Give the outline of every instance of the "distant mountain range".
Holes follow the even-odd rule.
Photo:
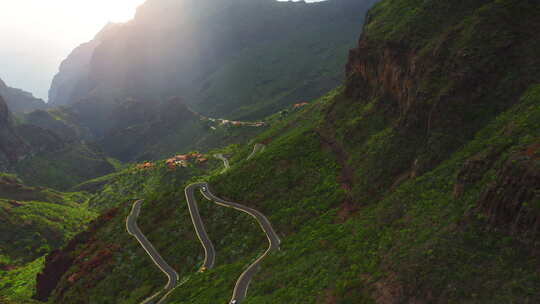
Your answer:
[[[63,63],[51,86],[49,97],[52,106],[83,103],[99,108],[113,106],[118,99],[133,98],[144,101],[163,101],[173,96],[181,96],[197,110],[207,114],[241,118],[263,117],[295,102],[315,98],[343,81],[343,69],[348,51],[354,44],[361,30],[364,16],[375,0],[335,0],[308,4],[304,2],[279,2],[274,0],[190,1],[149,0],[139,8],[134,20],[125,24],[110,24],[91,41],[78,47]]]
[[[49,185],[53,187],[65,189],[91,178],[103,175],[114,171],[114,168],[103,154],[95,147],[86,143],[85,139],[90,137],[88,131],[78,125],[76,118],[66,109],[35,110],[29,113],[19,113],[15,116],[11,111],[7,104],[16,104],[12,94],[6,94],[7,98],[0,95],[0,171],[16,173],[27,182],[33,185]],[[11,92],[20,92],[12,89],[7,89]]]

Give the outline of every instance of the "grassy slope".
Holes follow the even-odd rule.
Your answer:
[[[253,281],[245,303],[390,303],[413,302],[464,303],[535,303],[540,301],[540,280],[536,229],[525,225],[525,232],[512,232],[511,225],[493,225],[490,212],[482,207],[483,194],[507,176],[503,168],[524,165],[535,170],[539,165],[538,149],[540,129],[540,90],[536,66],[501,67],[510,74],[493,89],[480,81],[478,90],[492,94],[493,104],[469,105],[470,110],[461,104],[438,119],[462,115],[466,123],[445,134],[446,129],[434,130],[425,137],[402,129],[385,96],[348,97],[339,89],[273,127],[252,141],[268,143],[266,150],[248,162],[244,160],[253,146],[234,149],[233,168],[225,174],[210,174],[209,180],[218,195],[258,209],[268,215],[283,240],[281,251],[271,255]],[[236,279],[246,265],[265,249],[265,240],[258,226],[241,214],[210,204],[201,204],[201,211],[218,248],[217,268],[202,274],[194,274],[202,259],[202,252],[191,227],[182,192],[188,178],[209,172],[198,171],[187,177],[176,178],[157,170],[157,176],[130,178],[109,190],[103,201],[123,201],[134,194],[128,189],[139,189],[148,202],[141,214],[141,226],[165,257],[187,280],[172,293],[169,303],[225,303],[229,298]],[[470,50],[478,58],[490,54],[475,68],[495,59],[490,51],[499,40],[476,40],[488,24],[498,30],[506,12],[516,13],[524,5],[532,5],[526,12],[533,15],[532,2],[488,1],[460,2],[456,15],[438,28],[430,22],[441,17],[434,13],[445,11],[447,2],[396,0],[382,2],[374,10],[365,35],[376,42],[406,37],[419,45],[425,60],[433,41],[445,41],[445,27],[457,28],[451,39],[454,47]],[[130,207],[128,203],[113,221],[98,232],[94,242],[80,249],[95,253],[115,242],[127,249],[113,255],[107,267],[81,277],[75,284],[67,283],[67,277],[77,271],[78,264],[64,278],[55,298],[63,303],[136,303],[164,285],[164,279],[124,230],[124,221]],[[430,96],[448,92],[445,81],[428,74],[418,80]],[[540,203],[536,193],[529,202],[519,202],[524,216],[538,217]],[[475,158],[484,163],[464,185],[461,176]],[[534,59],[538,44],[532,39],[522,50],[524,63]],[[398,22],[395,33],[384,32],[393,28],[374,25]],[[514,180],[515,190],[538,191],[524,187],[520,180]],[[426,162],[425,167],[410,165],[417,158]],[[405,11],[404,18],[395,18],[399,11]]]
[[[325,125],[324,114],[328,108],[344,101],[341,91],[337,90],[310,108],[297,113],[259,137],[256,141],[272,140],[264,152],[249,161],[243,161],[253,147],[247,146],[235,150],[232,170],[223,175],[211,175],[210,181],[219,195],[256,208],[267,214],[284,241],[280,252],[272,254],[252,283],[246,303],[266,303],[287,302],[318,303],[328,301],[343,303],[370,303],[394,292],[407,301],[414,299],[445,299],[449,302],[504,303],[518,298],[533,302],[538,301],[538,262],[529,246],[518,237],[483,229],[487,227],[485,215],[475,209],[479,195],[508,156],[510,151],[519,150],[535,141],[540,127],[540,86],[530,88],[518,105],[501,115],[477,134],[476,138],[430,173],[404,184],[388,193],[378,203],[347,206],[347,193],[341,186],[341,165],[331,150],[324,148],[316,129]],[[171,296],[170,303],[207,303],[226,302],[229,298],[236,279],[245,266],[264,250],[266,242],[258,226],[246,216],[211,204],[201,203],[201,212],[218,250],[218,260],[216,268],[203,274],[195,274],[203,256],[190,222],[182,192],[186,180],[157,171],[156,175],[128,179],[116,186],[118,200],[126,199],[122,189],[147,189],[144,195],[151,204],[145,205],[141,214],[140,225],[158,249],[180,274],[184,282]],[[96,252],[114,242],[126,250],[116,253],[110,266],[80,279],[61,299],[67,303],[84,303],[99,299],[100,303],[136,303],[164,285],[164,279],[124,230],[124,220],[131,206],[121,205],[122,213],[96,236],[97,242],[84,249]],[[494,148],[503,149],[499,161],[475,184],[470,186],[460,199],[455,199],[453,193],[456,177],[466,159]],[[98,277],[104,280],[87,290],[83,298],[78,297],[85,283],[92,282]],[[503,138],[498,135],[512,125],[514,136]],[[385,150],[383,145],[372,148]]]
[[[18,179],[9,178],[16,183],[2,186],[2,191],[0,195],[0,229],[2,233],[0,237],[0,303],[26,303],[33,294],[35,287],[35,276],[42,269],[45,254],[62,246],[76,234],[85,229],[85,225],[96,216],[95,212],[89,211],[84,203],[87,198],[84,193],[62,193],[44,188],[34,188],[18,184]]]
[[[90,242],[79,247],[72,254],[76,256],[88,256],[90,260],[104,250],[108,250],[113,254],[93,267],[89,272],[84,263],[79,263],[72,267],[64,277],[52,298],[51,302],[76,303],[98,301],[102,303],[136,303],[162,288],[165,283],[165,278],[156,268],[139,245],[125,230],[125,219],[131,210],[132,198],[145,198],[139,221],[140,227],[157,249],[182,277],[194,274],[200,266],[203,253],[192,227],[183,192],[186,183],[195,176],[200,176],[208,173],[221,171],[222,162],[214,160],[205,167],[193,167],[172,172],[161,165],[156,169],[144,172],[136,171],[115,177],[114,181],[105,186],[102,192],[93,197],[90,203],[96,208],[119,207],[118,214],[92,236]],[[249,221],[244,225],[242,215],[222,210],[213,211],[208,204],[201,204],[201,213],[208,219],[209,231],[221,233],[223,227],[220,219],[224,213],[232,215],[240,225],[234,229],[240,229],[253,223]],[[243,257],[253,247],[265,240],[261,237],[257,242],[243,245],[241,249],[236,249],[236,255]],[[75,274],[83,274],[73,284],[65,280]],[[215,246],[220,250],[224,243]]]
[[[43,266],[44,258],[42,257],[24,266],[11,271],[0,271],[0,303],[11,304],[18,304],[41,303],[30,299],[35,291],[35,278]]]
[[[24,160],[18,163],[15,169],[18,174],[25,182],[31,185],[42,185],[62,190],[66,190],[85,181],[113,172],[115,169],[114,165],[103,155],[96,152],[94,148],[90,147],[85,144],[73,143],[57,151],[42,153]]]
[[[210,180],[221,195],[257,208],[268,215],[283,239],[282,251],[271,256],[252,284],[249,297],[244,303],[277,303],[284,302],[321,303],[327,301],[343,303],[370,303],[377,299],[384,302],[384,295],[393,292],[401,297],[393,300],[411,301],[415,299],[434,300],[453,303],[507,303],[519,298],[528,303],[538,302],[540,277],[537,271],[540,264],[527,240],[501,232],[485,230],[487,219],[477,208],[477,202],[482,191],[496,177],[495,173],[509,156],[510,151],[519,151],[539,140],[540,122],[540,86],[535,86],[525,94],[520,104],[500,116],[478,134],[475,139],[434,170],[389,192],[376,204],[357,203],[355,214],[347,216],[344,191],[339,188],[339,166],[333,157],[320,149],[322,145],[311,129],[295,128],[272,142],[262,155],[255,157],[253,161],[240,163],[227,174]],[[226,301],[231,292],[230,282],[234,282],[241,268],[221,264],[215,271],[223,275],[210,274],[189,282],[173,294],[171,303],[214,303],[216,299]],[[492,168],[459,199],[454,198],[453,193],[456,177],[465,161],[472,156],[486,152],[494,148],[502,149],[500,157]],[[499,136],[509,126],[516,126],[511,138]],[[242,233],[255,238],[261,233],[255,229]],[[240,265],[248,263],[249,258],[236,261]],[[374,148],[374,153],[384,149],[383,145]]]

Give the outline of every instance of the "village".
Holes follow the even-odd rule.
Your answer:
[[[257,127],[265,127],[267,123],[260,121],[262,122],[247,122],[237,121],[222,119],[208,118],[204,118],[204,119],[218,124],[222,126],[236,126]]]
[[[207,162],[208,158],[201,154],[197,152],[192,152],[187,154],[180,154],[166,160],[165,163],[168,168],[173,170],[179,168],[187,168],[192,160],[195,164],[203,164]],[[218,124],[220,126],[232,126],[237,127],[241,126],[252,127],[263,127],[267,126],[267,123],[262,121],[256,122],[246,122],[222,119],[208,118],[209,117],[200,116],[201,120],[208,121]],[[145,162],[140,164],[136,165],[136,168],[140,170],[146,170],[151,169],[155,167],[155,163],[151,162]],[[292,105],[293,110],[297,110],[309,105],[309,102],[303,102]],[[216,128],[212,126],[211,128],[215,130]]]

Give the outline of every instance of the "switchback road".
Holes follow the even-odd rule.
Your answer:
[[[137,219],[139,215],[143,200],[139,200],[134,203],[131,211],[126,220],[126,229],[130,235],[134,236],[158,268],[168,277],[168,282],[164,288],[165,291],[169,291],[175,287],[179,278],[178,274],[161,256],[150,242],[140,230],[137,224]],[[154,299],[162,292],[160,292],[143,302],[148,304],[154,303]]]
[[[249,160],[259,152],[263,152],[266,146],[263,144],[255,144],[252,153],[248,156],[247,160]]]
[[[204,249],[205,253],[205,259],[203,264],[203,268],[210,269],[214,266],[215,260],[215,250],[212,242],[209,238],[205,228],[199,212],[197,202],[194,193],[195,189],[203,188],[207,183],[196,183],[192,184],[185,188],[185,194],[191,218],[197,235]]]
[[[222,173],[226,171],[230,168],[229,160],[222,154],[220,153],[221,154],[216,154],[213,156],[223,161],[225,169],[222,171]]]
[[[240,204],[226,201],[217,197],[213,194],[211,192],[208,184],[204,183],[201,188],[201,192],[206,199],[213,201],[217,204],[226,207],[235,209],[248,214],[256,219],[265,234],[266,234],[269,244],[268,248],[263,255],[262,255],[243,272],[236,283],[230,303],[240,303],[246,297],[249,285],[258,268],[264,259],[271,251],[278,250],[281,242],[277,234],[274,230],[269,220],[260,212],[252,208],[244,206]]]
[[[278,250],[281,241],[266,216],[255,209],[221,199],[210,192],[209,185],[204,182],[190,184],[185,189],[185,194],[191,218],[197,235],[205,251],[205,258],[201,269],[210,269],[214,267],[216,254],[214,246],[207,233],[203,222],[199,212],[197,201],[195,197],[195,190],[199,190],[205,198],[221,206],[235,209],[248,214],[257,220],[261,228],[266,235],[269,243],[268,249],[253,263],[241,274],[236,283],[230,303],[238,304],[246,297],[250,282],[264,259],[271,251]],[[163,291],[161,291],[142,302],[142,304],[153,304],[161,293],[166,292],[157,304],[163,303],[172,290],[177,285],[178,279],[178,275],[174,269],[167,264],[157,251],[140,230],[136,222],[139,215],[143,200],[138,200],[133,205],[132,210],[126,220],[126,228],[129,234],[135,237],[156,265],[168,278],[168,282]],[[229,160],[222,154],[214,154],[215,157],[222,160],[224,164],[224,172],[230,168]],[[264,150],[265,146],[261,144],[257,144],[248,159],[249,159],[257,153]]]

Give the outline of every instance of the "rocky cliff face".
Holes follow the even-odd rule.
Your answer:
[[[25,157],[29,153],[29,148],[26,144],[15,132],[13,128],[13,124],[11,114],[7,105],[1,95],[0,97],[0,169],[5,170],[10,165]]]
[[[54,78],[49,91],[49,104],[53,106],[60,106],[74,103],[80,96],[77,95],[78,90],[82,88],[87,80],[90,72],[90,64],[95,50],[107,36],[114,32],[118,25],[110,23],[103,30],[98,33],[94,39],[87,43],[85,43],[74,49],[70,55],[62,62],[58,73]]]
[[[377,108],[397,124],[400,133],[410,139],[412,152],[407,160],[411,172],[421,173],[431,168],[454,151],[497,114],[512,106],[530,85],[540,80],[540,58],[533,53],[540,49],[539,34],[535,29],[540,25],[540,19],[532,15],[539,10],[533,2],[504,3],[476,0],[453,5],[450,13],[448,4],[429,2],[420,4],[402,0],[404,6],[417,7],[416,13],[405,11],[404,16],[399,10],[389,9],[383,5],[377,6],[370,12],[359,46],[350,52],[347,73],[346,91],[348,96],[366,103],[374,102]],[[507,19],[524,13],[528,12],[511,22]],[[400,23],[394,21],[402,17]]]
[[[149,1],[139,9],[133,22],[108,28],[93,41],[76,49],[63,64],[50,89],[50,103],[55,104],[72,104],[81,101],[103,100],[107,104],[112,104],[117,99],[134,98],[140,100],[166,100],[172,96],[183,96],[188,100],[201,103],[201,109],[216,114],[230,114],[243,106],[255,106],[250,111],[265,115],[284,105],[303,99],[317,97],[340,82],[343,74],[339,66],[346,60],[346,51],[353,43],[361,27],[363,15],[375,0],[335,0],[312,4],[263,0],[255,1],[239,0],[216,3],[208,0],[198,1]]]
[[[4,99],[10,110],[14,112],[25,113],[30,112],[34,110],[47,108],[48,106],[43,100],[36,98],[30,93],[20,89],[13,88],[8,86],[0,79],[0,94]]]

